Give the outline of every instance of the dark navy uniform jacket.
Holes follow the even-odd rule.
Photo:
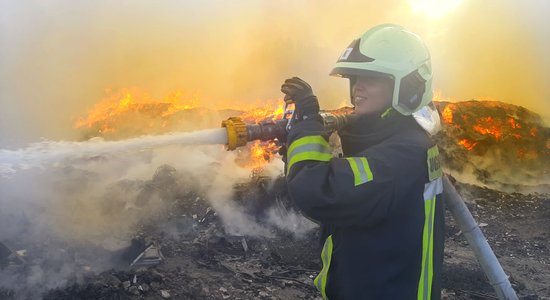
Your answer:
[[[385,118],[377,116],[361,116],[339,131],[344,155],[343,159],[332,157],[322,123],[317,117],[296,123],[288,134],[287,180],[290,197],[307,217],[321,224],[324,247],[321,254],[323,269],[313,282],[326,299],[439,299],[444,237],[444,208],[441,196],[442,190],[441,171],[438,160],[438,150],[428,135],[411,116],[404,116],[396,112]]]

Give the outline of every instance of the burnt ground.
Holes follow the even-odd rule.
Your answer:
[[[510,280],[520,299],[550,299],[550,198],[548,194],[535,194],[505,193],[472,185],[454,183],[458,191],[466,201],[469,209],[478,223],[506,273],[510,276]],[[496,299],[492,288],[487,281],[465,239],[447,211],[446,222],[445,260],[443,276],[445,291],[449,299]]]
[[[292,232],[273,229],[271,237],[232,236],[226,233],[218,216],[200,196],[191,193],[175,201],[169,214],[163,217],[164,221],[142,226],[136,234],[135,244],[140,245],[152,243],[160,247],[165,260],[159,265],[139,268],[129,267],[128,252],[116,254],[121,257],[118,267],[96,274],[91,271],[84,276],[76,276],[61,288],[50,290],[43,295],[43,299],[321,299],[312,284],[313,278],[320,269],[318,230],[314,229],[303,237],[295,237]],[[506,193],[466,184],[455,184],[478,222],[521,299],[550,299],[550,195]],[[495,294],[480,268],[464,237],[447,211],[446,223],[447,227],[442,299],[496,299]],[[0,289],[0,299],[15,299],[20,298],[13,290]],[[276,201],[270,198],[273,194],[259,193],[258,202]],[[260,205],[255,207],[259,219],[263,218]],[[290,207],[278,198],[279,207]],[[248,192],[245,200],[254,201]]]

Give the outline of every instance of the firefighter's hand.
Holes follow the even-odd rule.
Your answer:
[[[289,79],[285,80],[281,87],[281,92],[285,93],[284,101],[292,100],[295,102],[295,106],[296,112],[301,118],[310,118],[315,116],[319,114],[320,109],[319,104],[317,97],[313,94],[311,86],[307,83],[298,77],[294,77]]]

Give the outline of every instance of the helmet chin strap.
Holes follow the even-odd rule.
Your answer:
[[[389,106],[381,111],[366,113],[367,114],[356,115],[359,116],[364,116],[370,118],[375,118],[379,117],[381,119],[385,119],[387,118],[395,112],[395,109],[391,106]],[[354,109],[355,111],[355,107],[354,105]]]
[[[380,113],[380,118],[383,119],[384,119],[391,115],[393,112],[394,111],[392,106],[389,107],[383,111],[381,115]]]

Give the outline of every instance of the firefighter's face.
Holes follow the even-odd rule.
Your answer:
[[[392,79],[376,76],[358,76],[352,87],[352,95],[355,106],[355,113],[360,114],[366,114],[385,111],[384,110],[391,106],[393,83]]]

